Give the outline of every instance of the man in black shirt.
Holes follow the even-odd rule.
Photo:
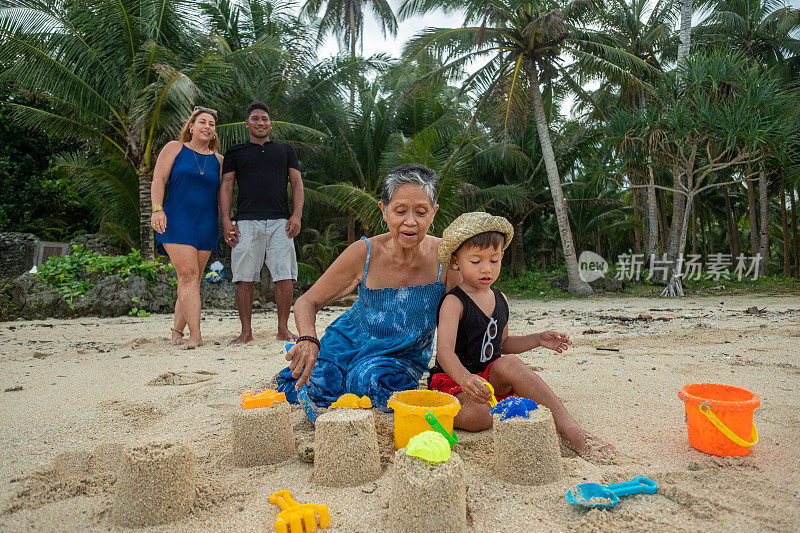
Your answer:
[[[272,126],[267,105],[255,101],[248,108],[245,124],[250,134],[250,141],[231,146],[225,153],[219,203],[225,241],[232,247],[233,282],[237,283],[236,300],[242,328],[241,334],[231,343],[247,343],[253,339],[251,323],[254,283],[260,280],[260,268],[266,263],[275,284],[275,296],[278,318],[277,339],[292,341],[297,337],[287,328],[293,293],[293,280],[297,280],[297,264],[293,239],[300,231],[304,197],[304,190],[297,155],[291,144],[269,140],[269,134]],[[231,216],[234,182],[239,183],[236,217]],[[290,215],[287,193],[287,183],[291,183],[293,207]]]

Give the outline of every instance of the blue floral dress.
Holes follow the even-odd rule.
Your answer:
[[[441,281],[442,269],[440,265],[436,282],[408,287],[371,289],[365,286],[371,252],[369,239],[363,238],[367,242],[368,250],[362,281],[357,288],[358,298],[352,306],[329,326],[321,340],[321,348],[308,385],[309,396],[314,403],[326,407],[344,393],[369,396],[375,406],[384,409],[390,395],[395,391],[416,389],[421,376],[426,371],[433,353],[437,307],[447,288]],[[279,373],[277,390],[286,393],[289,402],[296,402],[295,381],[288,366]]]

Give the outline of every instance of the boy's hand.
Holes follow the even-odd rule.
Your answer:
[[[539,333],[539,342],[540,346],[553,350],[559,353],[568,349],[568,346],[572,344],[569,334],[557,332],[552,330],[549,330]]]
[[[477,403],[488,403],[491,397],[491,394],[488,388],[484,384],[486,380],[479,376],[472,374],[460,385],[462,390],[469,398],[471,400]]]

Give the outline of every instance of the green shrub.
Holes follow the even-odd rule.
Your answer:
[[[144,278],[149,282],[157,282],[159,273],[175,271],[171,264],[163,264],[156,261],[145,261],[137,249],[124,256],[106,256],[92,251],[84,250],[81,245],[73,246],[72,254],[65,256],[49,258],[37,271],[40,279],[64,295],[71,305],[73,297],[81,295],[95,287],[92,278],[97,276],[120,275],[124,281],[132,275],[137,275]]]

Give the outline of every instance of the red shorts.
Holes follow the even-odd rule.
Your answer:
[[[443,372],[441,373],[432,374],[429,386],[429,390],[435,390],[454,395],[463,391],[461,387],[447,374]],[[492,366],[499,358],[487,365],[485,370],[476,374],[477,375],[483,378],[488,382],[488,376]],[[514,395],[513,390],[510,394],[504,395],[497,395],[495,396],[498,401]]]

